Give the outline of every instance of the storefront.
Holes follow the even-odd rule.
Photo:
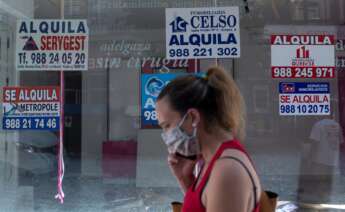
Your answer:
[[[65,174],[63,180],[64,204],[60,204],[54,197],[57,192],[58,168],[61,161],[58,156],[59,130],[8,130],[3,126],[0,132],[0,189],[2,193],[0,200],[0,211],[128,211],[169,211],[169,202],[183,199],[182,194],[166,163],[167,150],[160,136],[161,132],[150,119],[154,116],[154,109],[142,110],[152,103],[145,96],[146,76],[202,72],[212,65],[219,65],[225,68],[238,84],[245,99],[247,115],[246,126],[246,138],[243,142],[251,154],[264,187],[280,194],[280,200],[316,204],[330,204],[338,208],[345,205],[345,145],[343,141],[345,122],[345,3],[341,0],[259,0],[212,1],[180,0],[175,1],[161,0],[89,0],[1,0],[0,8],[0,85],[20,87],[61,86],[61,76],[63,76],[63,132]],[[166,8],[193,8],[198,7],[239,7],[239,21],[240,50],[237,57],[198,59],[191,58],[167,59],[166,46]],[[18,50],[18,43],[23,37],[18,36],[20,20],[63,20],[73,19],[85,21],[86,25],[70,29],[79,36],[87,36],[68,42],[73,44],[87,42],[85,58],[79,58],[88,65],[83,67],[66,68],[63,73],[48,67],[44,70],[29,70],[18,66]],[[300,70],[299,76],[282,68],[293,43],[293,34],[299,39],[312,38],[304,43],[310,50],[324,47],[314,61],[321,69],[308,75],[308,70]],[[299,101],[313,103],[312,97],[297,93],[300,86],[324,86],[328,89],[310,95],[327,98],[327,112],[308,111],[308,106],[297,108]],[[297,55],[304,64],[310,62],[308,50],[299,49],[301,56]],[[6,104],[5,89],[1,89],[4,97],[0,103]],[[286,100],[297,96],[296,105]],[[48,46],[51,41],[47,40],[47,48],[60,48],[54,45]],[[321,39],[330,34],[329,42]],[[300,112],[291,112],[291,105]],[[78,47],[70,44],[69,49]],[[2,120],[5,114],[1,113]]]

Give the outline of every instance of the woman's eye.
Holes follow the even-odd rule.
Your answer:
[[[167,132],[169,129],[170,125],[166,125],[162,126],[163,131]]]

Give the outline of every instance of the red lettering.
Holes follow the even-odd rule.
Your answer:
[[[70,39],[70,43],[69,44],[70,50],[76,50],[78,49],[74,49],[74,43],[76,39],[76,37],[75,36],[71,36]]]
[[[74,46],[75,50],[80,50],[80,42],[79,38],[78,40],[79,36],[75,37],[77,38],[75,41],[75,48]]]
[[[63,40],[63,49],[65,50],[69,50],[68,47],[68,42],[67,44],[68,40],[68,37],[64,37]]]
[[[59,36],[57,37],[58,41],[57,44],[58,42],[58,50],[61,50],[62,49],[63,37],[64,36]]]
[[[81,48],[83,51],[85,47],[84,46],[85,41],[86,37],[87,36],[79,36],[79,37],[81,41]]]
[[[310,96],[303,96],[303,100],[301,100],[305,103],[313,103]]]
[[[290,103],[290,96],[285,95],[281,95],[280,99],[280,103]]]
[[[64,50],[69,51],[67,50],[73,51],[84,50],[85,46],[85,42],[86,36],[42,36],[41,39],[41,50],[50,50],[54,51],[59,50]]]
[[[57,37],[56,36],[52,36],[52,44],[51,48],[52,46],[51,50],[54,50],[58,48],[57,45]]]
[[[296,103],[297,102],[298,104],[299,101],[298,96],[294,96],[293,101],[291,102]]]
[[[328,100],[327,96],[321,97],[318,95],[305,95],[301,96],[294,96],[293,99],[292,103],[321,103],[328,102]]]
[[[49,36],[45,36],[46,38],[46,46],[45,50],[51,50],[51,45],[52,43],[51,38],[53,37]]]
[[[41,50],[46,50],[47,48],[46,40],[46,36],[42,36],[41,39]]]

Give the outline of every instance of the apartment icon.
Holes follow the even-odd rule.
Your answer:
[[[176,19],[172,21],[169,25],[171,25],[172,29],[172,31],[173,33],[178,32],[186,32],[186,30],[188,23],[182,18],[178,16],[178,17],[174,18]]]
[[[298,48],[297,47],[296,54],[296,58],[309,58],[310,54],[309,55],[309,50],[305,48],[307,47],[303,46]]]

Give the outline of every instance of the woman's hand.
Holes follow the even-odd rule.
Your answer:
[[[192,184],[194,180],[194,176],[193,173],[195,165],[197,161],[198,160],[192,160],[184,158],[175,154],[170,153],[168,156],[168,163],[170,168],[172,172],[179,182],[184,192],[186,192],[188,189]]]

